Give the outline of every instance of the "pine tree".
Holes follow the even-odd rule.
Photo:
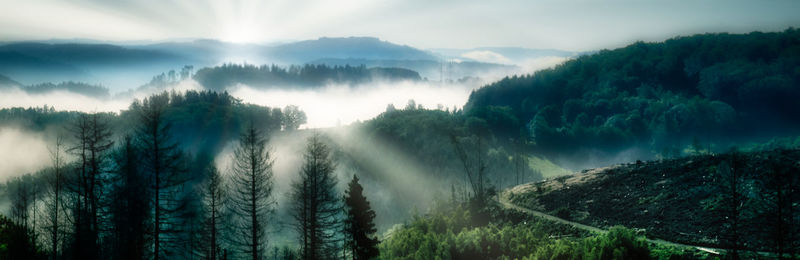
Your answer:
[[[336,178],[333,174],[335,167],[330,157],[330,150],[320,139],[320,135],[314,135],[309,139],[304,158],[304,163],[300,172],[300,178],[292,186],[291,198],[293,202],[292,214],[295,221],[294,225],[299,234],[301,259],[322,259],[331,258],[336,255],[336,237],[339,226],[339,216],[341,212],[340,200],[336,194],[335,189],[337,182]]]
[[[153,211],[152,231],[153,259],[158,260],[161,256],[170,254],[169,246],[173,246],[180,241],[175,241],[175,234],[179,232],[175,214],[179,207],[179,199],[177,195],[178,190],[185,181],[180,178],[184,168],[182,164],[183,156],[182,152],[171,138],[169,125],[165,118],[167,108],[169,104],[169,94],[165,92],[144,99],[141,103],[135,101],[132,106],[133,110],[138,112],[140,123],[137,130],[138,136],[137,143],[142,154],[140,167],[151,180],[150,194]]]
[[[346,207],[345,229],[347,234],[347,244],[351,252],[353,259],[359,260],[364,259],[371,259],[377,257],[379,252],[377,246],[379,242],[375,235],[377,231],[374,223],[375,213],[371,208],[370,203],[363,194],[363,188],[359,181],[358,177],[354,175],[353,179],[348,185],[348,190],[346,191],[344,200]]]
[[[111,216],[111,229],[113,234],[112,249],[111,253],[114,258],[145,259],[146,241],[145,236],[151,209],[149,202],[151,196],[148,187],[151,183],[145,177],[139,164],[141,158],[140,151],[136,149],[132,136],[127,136],[122,139],[122,144],[114,153],[115,170],[113,172],[112,184],[113,188],[109,197],[115,202],[110,206]]]
[[[265,137],[251,124],[240,137],[239,146],[235,149],[232,168],[233,174],[232,183],[236,192],[231,198],[233,212],[239,217],[237,228],[239,233],[235,236],[244,253],[251,256],[253,260],[263,258],[267,244],[266,234],[267,219],[274,207],[275,203],[272,193],[273,185],[272,159],[270,153],[267,149]]]
[[[211,165],[207,167],[207,179],[204,185],[203,200],[205,208],[205,235],[207,246],[204,253],[206,258],[215,260],[221,258],[220,232],[222,224],[222,212],[224,205],[226,194],[222,177],[215,166]]]

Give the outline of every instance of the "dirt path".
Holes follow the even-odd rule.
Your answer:
[[[502,206],[506,208],[516,210],[531,215],[543,218],[552,221],[568,225],[594,233],[603,234],[608,232],[607,230],[567,220],[535,210],[530,209],[513,204],[508,198],[509,190],[503,192],[498,196],[496,197],[496,201]],[[713,254],[721,254],[725,252],[725,249],[705,247],[684,244],[667,241],[660,239],[647,239],[648,242],[655,244],[677,247],[687,247],[692,248]],[[770,254],[763,252],[759,252],[759,254]]]

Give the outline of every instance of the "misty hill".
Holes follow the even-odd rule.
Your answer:
[[[26,84],[35,84],[48,82],[69,81],[79,81],[130,88],[137,86],[154,74],[187,64],[194,64],[194,61],[175,54],[152,50],[137,49],[109,44],[89,44],[67,43],[56,44],[28,42],[0,45],[0,73],[4,74],[19,80]]]
[[[554,49],[536,49],[516,47],[481,47],[469,49],[444,49],[442,48],[433,49],[431,50],[452,59],[460,59],[470,61],[478,61],[500,63],[523,63],[537,58],[554,57],[572,57],[580,55],[581,53],[567,51]]]
[[[238,84],[242,84],[254,87],[268,88],[279,87],[320,87],[330,84],[358,84],[381,80],[386,81],[398,81],[407,80],[416,81],[421,79],[417,72],[405,69],[395,68],[368,68],[364,66],[334,66],[316,65],[292,66],[285,68],[274,65],[270,66],[265,65],[259,66],[252,65],[226,64],[221,66],[200,69],[194,76],[195,80],[208,89],[221,90]]]
[[[514,137],[521,131],[534,143],[536,150],[553,158],[585,162],[587,166],[603,164],[605,160],[624,161],[633,158],[652,158],[656,155],[675,156],[691,143],[701,143],[713,150],[723,150],[738,142],[785,135],[796,135],[800,129],[800,119],[795,111],[800,111],[800,73],[796,69],[800,64],[800,30],[790,29],[779,33],[709,34],[675,38],[661,43],[636,43],[620,49],[602,51],[596,54],[580,57],[553,68],[526,75],[509,77],[488,85],[472,93],[465,107],[466,113],[485,119],[495,132]]]
[[[87,72],[73,65],[67,64],[57,61],[45,59],[23,54],[15,51],[0,50],[0,73],[7,75],[27,83],[38,83],[48,81],[56,81],[69,79],[78,80],[85,79],[89,77]]]
[[[284,44],[269,48],[268,52],[270,56],[283,61],[293,63],[304,63],[323,58],[350,59],[389,60],[436,60],[436,57],[424,51],[408,46],[395,44],[372,37],[358,37],[336,38],[323,37],[316,40],[310,40]]]
[[[509,196],[514,204],[592,226],[604,228],[619,225],[643,230],[649,237],[661,238],[670,241],[721,248],[732,248],[736,245],[744,249],[778,252],[776,245],[783,243],[786,249],[792,242],[796,245],[798,237],[787,235],[800,233],[795,206],[800,199],[792,189],[800,184],[797,162],[800,158],[800,149],[778,149],[769,151],[747,152],[737,152],[713,155],[700,155],[668,160],[633,163],[586,171],[573,175],[522,185],[511,189]],[[738,232],[738,238],[732,236]]]
[[[444,63],[440,60],[381,60],[359,59],[347,59],[325,58],[316,60],[309,62],[312,64],[322,64],[330,66],[357,66],[364,65],[368,67],[388,67],[409,69],[419,72],[420,75],[431,80],[439,80],[443,78],[446,80],[451,80],[477,76],[494,73],[506,75],[517,71],[518,67],[513,65],[507,65],[492,63],[470,61],[456,62],[446,62]]]
[[[100,99],[109,98],[110,94],[108,89],[99,85],[95,85],[79,82],[74,82],[70,81],[56,84],[52,83],[47,83],[25,86],[21,88],[24,91],[31,94],[40,94],[49,93],[57,91],[63,91],[70,92],[86,96]]]
[[[145,83],[153,76],[165,71],[174,70],[188,65],[198,68],[229,63],[277,64],[283,66],[294,64],[324,64],[330,66],[343,66],[392,67],[417,71],[424,77],[454,79],[486,75],[507,75],[519,68],[514,66],[480,62],[442,63],[440,58],[426,51],[369,37],[324,38],[273,45],[231,43],[205,39],[144,44],[136,43],[115,44],[83,40],[79,42],[61,41],[29,42],[14,42],[0,44],[0,73],[16,79],[25,84],[36,84],[49,82],[78,81],[107,86],[115,91],[134,89]]]
[[[0,74],[0,88],[11,87],[16,86],[20,86],[21,84],[4,75]]]

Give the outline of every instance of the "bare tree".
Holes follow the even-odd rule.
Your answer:
[[[253,260],[260,259],[264,256],[267,241],[265,236],[268,215],[272,212],[275,202],[272,196],[273,183],[272,158],[266,146],[266,140],[258,130],[251,124],[240,137],[238,148],[234,150],[232,170],[232,183],[236,192],[232,197],[232,210],[238,216],[237,229],[240,235],[236,242],[241,246],[244,253],[250,255]]]
[[[51,243],[50,248],[52,259],[57,259],[59,255],[59,247],[61,239],[59,236],[62,231],[60,225],[62,221],[63,215],[60,215],[63,210],[61,206],[64,181],[64,168],[66,161],[62,152],[63,148],[63,140],[61,137],[57,137],[55,146],[49,151],[52,164],[52,174],[49,179],[50,191],[51,198],[45,207],[48,214],[48,228],[47,236]]]

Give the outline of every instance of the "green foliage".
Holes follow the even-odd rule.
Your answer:
[[[641,236],[636,235],[634,231],[620,226],[613,227],[605,234],[590,236],[571,227],[536,218],[522,219],[508,215],[499,214],[492,223],[485,225],[472,225],[472,215],[469,210],[460,206],[441,205],[426,216],[415,216],[411,222],[400,228],[389,231],[380,246],[381,259],[649,259],[653,258],[664,259],[698,258],[703,254],[691,254],[687,251],[672,247],[652,246]]]
[[[0,259],[45,259],[45,254],[34,242],[30,235],[30,231],[23,226],[15,223],[8,218],[0,214]]]
[[[551,155],[580,156],[579,152],[588,148],[606,152],[611,156],[620,151],[633,147],[648,151],[661,151],[671,146],[687,146],[696,135],[705,143],[727,144],[739,139],[758,138],[765,132],[777,134],[791,134],[800,129],[800,125],[791,111],[800,111],[800,88],[800,72],[796,69],[800,64],[800,30],[790,29],[779,33],[752,33],[744,35],[710,34],[676,38],[660,43],[636,43],[623,48],[580,57],[551,69],[542,70],[530,75],[508,77],[473,92],[464,109],[467,115],[475,116],[490,122],[495,133],[505,133],[513,126],[524,125],[536,146]],[[727,146],[715,146],[722,150]]]

